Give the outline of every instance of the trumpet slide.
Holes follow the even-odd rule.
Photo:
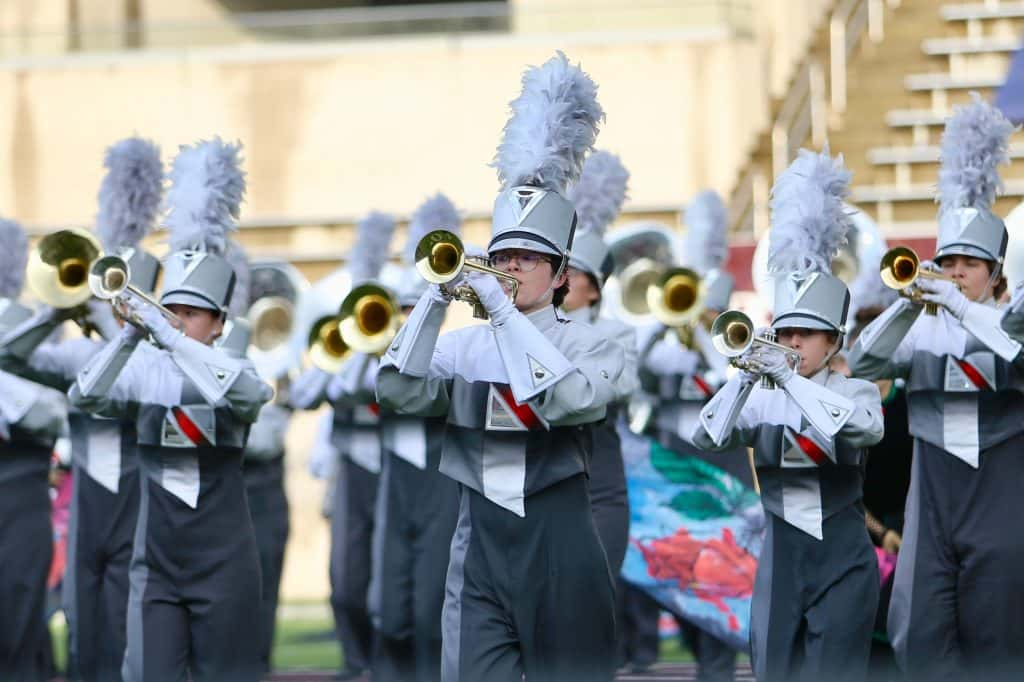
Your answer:
[[[760,336],[755,335],[754,326],[749,316],[739,310],[730,310],[719,315],[712,324],[710,332],[712,344],[718,352],[730,359],[730,364],[739,369],[754,370],[758,369],[740,357],[753,347],[773,348],[782,351],[791,365],[798,367],[801,359],[800,355],[792,349],[776,342],[773,331],[767,330]],[[775,389],[775,382],[768,376],[761,376],[761,387],[768,390]]]
[[[467,284],[461,283],[451,288],[444,286],[458,279],[467,270],[490,274],[507,284],[510,291],[510,297],[514,303],[520,282],[513,276],[492,267],[483,259],[466,255],[465,248],[458,236],[449,231],[441,229],[426,234],[418,243],[415,251],[416,269],[423,278],[429,282],[442,286],[452,298],[466,302],[473,306],[474,316],[479,319],[488,319],[488,315],[475,291]]]

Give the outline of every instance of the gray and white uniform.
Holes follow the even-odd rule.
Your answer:
[[[527,315],[513,310],[499,323],[460,329],[437,338],[447,303],[433,289],[423,295],[382,361],[377,392],[382,406],[402,413],[448,417],[439,471],[461,483],[459,521],[452,541],[442,622],[443,634],[442,680],[520,680],[524,673],[532,680],[610,680],[614,667],[613,585],[592,515],[585,476],[593,445],[593,424],[604,418],[606,406],[617,397],[616,385],[623,367],[623,350],[583,324],[559,320],[552,306]]]
[[[53,532],[51,523],[48,476],[54,444],[61,432],[67,417],[66,400],[58,393],[0,370],[0,557],[0,600],[4,613],[0,621],[0,678],[14,680],[41,680],[46,678],[49,640],[45,618],[46,583],[53,550]]]
[[[903,377],[906,381],[910,432],[916,441],[904,530],[889,613],[889,633],[901,667],[915,679],[965,679],[984,674],[985,679],[1018,679],[1024,666],[1021,655],[1024,627],[1020,614],[1024,606],[1024,539],[1006,524],[1019,505],[1019,483],[1024,473],[1020,450],[1024,443],[1024,383],[1019,344],[999,328],[1003,312],[993,301],[968,303],[961,322],[941,307],[936,316],[921,315],[921,306],[899,299],[863,331],[847,361],[855,375],[868,378]]]
[[[80,408],[103,416],[131,418],[136,424],[141,484],[140,509],[131,563],[127,647],[122,674],[126,680],[181,679],[254,680],[260,675],[258,655],[260,604],[259,562],[246,500],[241,463],[249,427],[272,392],[247,361],[229,358],[226,354],[186,337],[178,339],[173,353],[139,343],[139,334],[128,328],[87,363],[70,392],[71,401]]]
[[[135,427],[132,421],[98,417],[73,408],[68,415],[74,483],[68,532],[67,561],[61,598],[68,631],[68,676],[74,680],[112,679],[118,676],[125,651],[129,564],[139,505],[139,490]],[[0,344],[0,367],[66,393],[85,363],[106,344],[83,336],[54,344],[36,345],[51,332],[58,322],[48,310],[15,327]],[[115,326],[106,333],[117,333]]]
[[[373,646],[373,628],[367,608],[367,598],[371,575],[371,551],[381,454],[378,407],[375,403],[375,383],[377,363],[366,355],[357,353],[347,360],[337,375],[330,375],[317,368],[312,368],[299,377],[292,387],[291,402],[297,409],[314,409],[326,400],[334,407],[331,441],[341,458],[337,468],[331,518],[331,545],[330,564],[331,604],[338,636],[344,655],[344,664],[349,673],[370,668]]]
[[[737,375],[724,386],[701,412],[701,423],[693,432],[693,442],[704,450],[720,450],[742,445],[752,446],[769,528],[758,564],[751,618],[751,651],[753,668],[758,680],[828,679],[833,680],[861,680],[865,676],[878,592],[877,564],[864,523],[861,502],[865,449],[882,439],[883,423],[879,393],[873,383],[844,377],[825,368],[809,379],[794,375],[777,390],[762,390],[748,374]]]
[[[251,427],[243,455],[243,470],[247,498],[259,556],[262,587],[260,623],[261,627],[260,655],[263,671],[270,671],[280,583],[289,531],[289,507],[285,489],[285,445],[284,441],[291,415],[291,409],[276,403],[268,403],[262,407],[256,421]]]

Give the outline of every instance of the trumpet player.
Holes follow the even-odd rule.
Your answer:
[[[579,181],[569,189],[569,198],[576,207],[579,223],[567,269],[569,289],[559,311],[562,317],[592,326],[595,331],[622,348],[625,362],[618,386],[619,400],[607,407],[605,420],[593,428],[593,451],[589,466],[589,489],[594,518],[613,579],[618,580],[628,543],[630,514],[621,443],[617,431],[619,417],[629,398],[639,386],[636,370],[636,336],[633,328],[617,320],[599,317],[604,283],[613,270],[613,260],[604,238],[605,230],[616,218],[626,197],[629,174],[618,157],[606,151],[595,151],[587,157]]]
[[[341,679],[355,679],[370,670],[374,646],[374,633],[367,602],[371,573],[371,550],[381,459],[379,409],[375,402],[377,359],[364,352],[350,352],[337,373],[333,375],[317,367],[307,370],[292,386],[291,404],[298,409],[314,409],[327,400],[334,407],[331,440],[342,457],[335,470],[333,502],[331,517],[331,542],[330,563],[331,605],[345,666],[340,675]],[[391,215],[372,211],[359,222],[355,246],[348,260],[352,284],[357,285],[377,280],[386,261],[395,224]]]
[[[134,424],[131,420],[111,420],[72,409],[69,418],[72,463],[75,491],[72,498],[70,534],[62,598],[68,633],[68,676],[71,681],[118,678],[125,651],[129,564],[139,505],[139,487]],[[60,283],[61,266],[31,271],[30,283],[44,303],[33,317],[11,330],[0,343],[0,367],[66,393],[89,358],[121,332],[108,303],[91,297],[86,281]],[[104,161],[107,171],[100,188],[96,231],[104,252],[121,254],[129,265],[132,284],[149,294],[154,290],[160,267],[159,261],[141,248],[140,243],[153,226],[162,198],[163,167],[158,148],[151,142],[134,136],[119,141],[107,149]],[[84,322],[86,330],[98,332],[99,338],[87,335],[53,344],[42,344],[56,327],[72,316]],[[69,237],[70,248],[64,261],[85,263],[84,254],[94,248],[88,235]],[[81,305],[58,309],[60,297],[51,294],[56,291],[83,301]]]
[[[258,637],[260,586],[258,556],[246,502],[241,463],[249,427],[272,392],[247,361],[234,359],[210,346],[221,334],[235,276],[223,255],[229,231],[234,229],[245,185],[237,147],[217,139],[182,148],[174,161],[168,198],[171,253],[165,261],[164,287],[159,302],[178,319],[174,325],[163,310],[132,294],[120,302],[132,322],[83,367],[69,393],[74,406],[101,415],[135,420],[141,484],[140,510],[131,560],[126,650],[121,673],[125,680],[192,679],[254,680],[259,676]],[[144,333],[160,348],[142,342]]]
[[[380,682],[429,682],[441,679],[441,617],[450,544],[458,514],[458,483],[438,471],[444,432],[444,418],[401,414],[382,408],[380,414],[382,462],[373,540],[373,555],[369,605],[378,636],[372,676]],[[422,238],[439,226],[456,235],[462,222],[453,203],[440,192],[424,201],[412,215],[401,268],[389,268],[384,280],[393,286],[399,304],[407,315],[428,286],[415,267],[417,247]]]
[[[865,449],[881,440],[883,425],[879,393],[871,382],[843,377],[829,368],[829,360],[841,346],[850,296],[844,283],[831,274],[831,259],[848,232],[850,219],[842,206],[851,174],[835,159],[824,153],[803,150],[773,187],[769,269],[777,273],[773,325],[782,346],[755,343],[740,359],[741,370],[703,408],[692,442],[707,450],[721,450],[743,444],[753,447],[763,506],[767,514],[767,532],[758,564],[751,609],[751,655],[753,671],[760,682],[801,679],[864,680],[879,589],[877,561],[865,527],[861,496]],[[762,375],[774,381],[775,391],[757,386]]]
[[[957,108],[947,122],[943,138],[939,190],[938,236],[934,258],[946,279],[919,279],[906,297],[893,304],[862,332],[848,360],[854,375],[872,379],[901,377],[906,380],[910,432],[915,441],[904,529],[889,612],[888,629],[898,662],[911,679],[1019,679],[1024,672],[1024,622],[1020,617],[1024,587],[1024,537],[1006,530],[1006,519],[1022,509],[1018,485],[1024,474],[1021,381],[1019,366],[1021,343],[1000,328],[1004,313],[997,301],[1004,286],[1001,269],[1008,238],[1003,221],[991,211],[999,181],[997,165],[1008,162],[1008,138],[1014,127],[1000,113],[975,95],[971,104]],[[935,315],[920,314],[927,303],[939,307]]]
[[[4,612],[0,622],[0,678],[14,680],[42,680],[48,677],[46,648],[50,646],[46,620],[46,583],[53,550],[48,477],[54,445],[67,418],[66,400],[58,392],[0,370],[0,537],[0,597]],[[27,253],[27,238],[20,226],[9,220],[0,221],[0,335],[30,317],[31,311],[17,303],[23,285]]]
[[[442,681],[485,680],[517,682],[523,678],[564,682],[610,680],[614,672],[613,585],[591,512],[586,475],[594,424],[604,418],[606,405],[615,400],[624,351],[580,323],[559,320],[555,311],[566,295],[566,266],[576,224],[575,208],[563,197],[567,185],[578,178],[585,154],[592,148],[598,122],[603,118],[594,83],[560,53],[541,66],[527,70],[495,161],[503,188],[495,201],[488,254],[492,265],[520,282],[514,303],[495,276],[477,271],[464,277],[489,315],[490,324],[467,327],[439,337],[439,329],[451,297],[437,284],[425,291],[381,361],[377,395],[383,407],[404,413],[447,417],[439,470],[460,484],[459,518],[451,547],[442,620]]]
[[[718,314],[728,309],[733,287],[733,278],[722,268],[728,252],[728,220],[725,206],[716,192],[709,190],[695,196],[685,212],[687,232],[685,253],[691,267],[702,276],[690,321],[674,329],[659,320],[641,331],[641,378],[645,391],[655,398],[652,416],[653,428],[661,445],[674,452],[707,461],[724,470],[750,488],[754,487],[752,473],[744,447],[740,446],[726,456],[710,454],[690,441],[702,408],[727,379],[728,360],[713,349],[706,325]],[[677,617],[683,642],[693,653],[698,665],[698,679],[702,681],[732,680],[734,676],[736,651],[713,635]]]

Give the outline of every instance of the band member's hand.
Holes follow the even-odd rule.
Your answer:
[[[492,322],[500,322],[501,318],[514,310],[514,305],[496,277],[490,274],[477,272],[470,272],[467,278],[467,282],[476,293],[491,318]]]
[[[916,283],[922,292],[921,298],[924,302],[936,304],[943,306],[957,319],[962,319],[968,304],[968,300],[959,289],[955,283],[945,280],[939,280],[920,278]]]
[[[158,344],[169,351],[173,351],[183,336],[180,330],[172,326],[165,316],[155,307],[134,297],[129,297],[125,302],[126,306],[131,310]]]
[[[901,545],[901,536],[895,531],[891,529],[887,529],[883,535],[881,543],[883,550],[891,554],[897,554]]]
[[[120,328],[114,315],[113,309],[109,302],[97,299],[90,299],[86,304],[86,321],[94,328],[98,331],[103,338],[108,340],[114,338],[118,335]]]
[[[760,355],[761,360],[762,374],[769,377],[779,386],[783,385],[795,375],[795,369],[791,366],[788,354],[780,349],[772,347],[762,347]]]

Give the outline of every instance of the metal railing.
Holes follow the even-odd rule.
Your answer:
[[[809,137],[814,146],[819,148],[826,142],[829,121],[840,121],[847,104],[849,61],[866,32],[871,43],[879,43],[884,37],[884,19],[885,5],[895,9],[900,0],[840,0],[828,18],[828,72],[812,52],[799,66],[770,129],[770,179],[757,162],[750,163],[739,179],[731,202],[733,229],[757,237],[768,227],[768,190],[774,178],[781,174],[795,157],[800,147]]]

